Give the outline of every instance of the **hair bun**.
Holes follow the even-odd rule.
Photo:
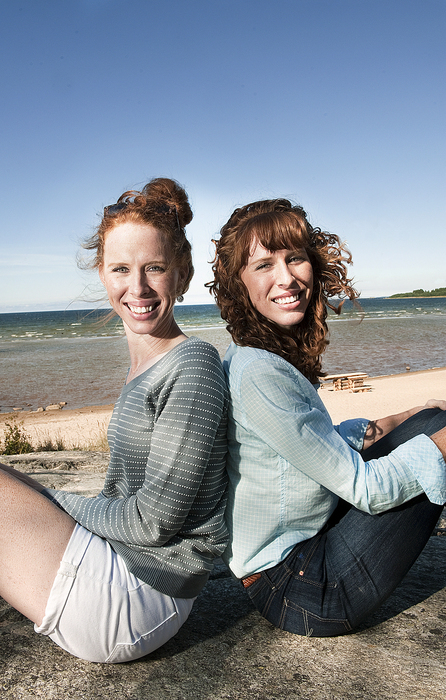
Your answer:
[[[186,191],[179,183],[172,179],[168,178],[154,178],[144,186],[142,193],[146,198],[147,204],[154,207],[168,207],[169,210],[176,211],[180,225],[183,229],[192,220],[193,216]]]

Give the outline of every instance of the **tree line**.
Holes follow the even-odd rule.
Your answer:
[[[428,291],[422,289],[418,289],[411,291],[413,292],[400,293],[392,295],[388,298],[416,297],[446,297],[446,287],[438,288]]]

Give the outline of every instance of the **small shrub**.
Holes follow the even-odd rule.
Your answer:
[[[54,440],[48,437],[38,444],[36,448],[36,452],[64,451],[66,448],[62,439],[59,437]]]
[[[23,422],[19,423],[21,424],[5,422],[6,430],[4,436],[4,442],[2,452],[7,455],[11,455],[29,453],[34,451],[27,435],[23,428]]]

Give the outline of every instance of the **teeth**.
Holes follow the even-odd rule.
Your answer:
[[[279,298],[272,300],[275,302],[274,303],[282,305],[290,304],[295,302],[299,299],[299,295],[295,295],[295,296]]]
[[[154,306],[140,307],[134,307],[129,304],[128,305],[129,309],[134,313],[139,314],[144,314],[152,311],[153,307]]]

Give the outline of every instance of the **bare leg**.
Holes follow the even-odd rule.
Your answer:
[[[36,480],[6,464],[0,463],[0,469],[10,474],[20,481],[30,486],[39,492],[43,490],[44,487]]]
[[[39,492],[39,483],[32,480],[32,484],[25,483],[27,477],[18,473],[17,478],[11,474],[15,471],[1,465],[0,472],[0,596],[36,624],[40,625],[43,619],[48,598],[64,552],[75,526],[75,521]]]

